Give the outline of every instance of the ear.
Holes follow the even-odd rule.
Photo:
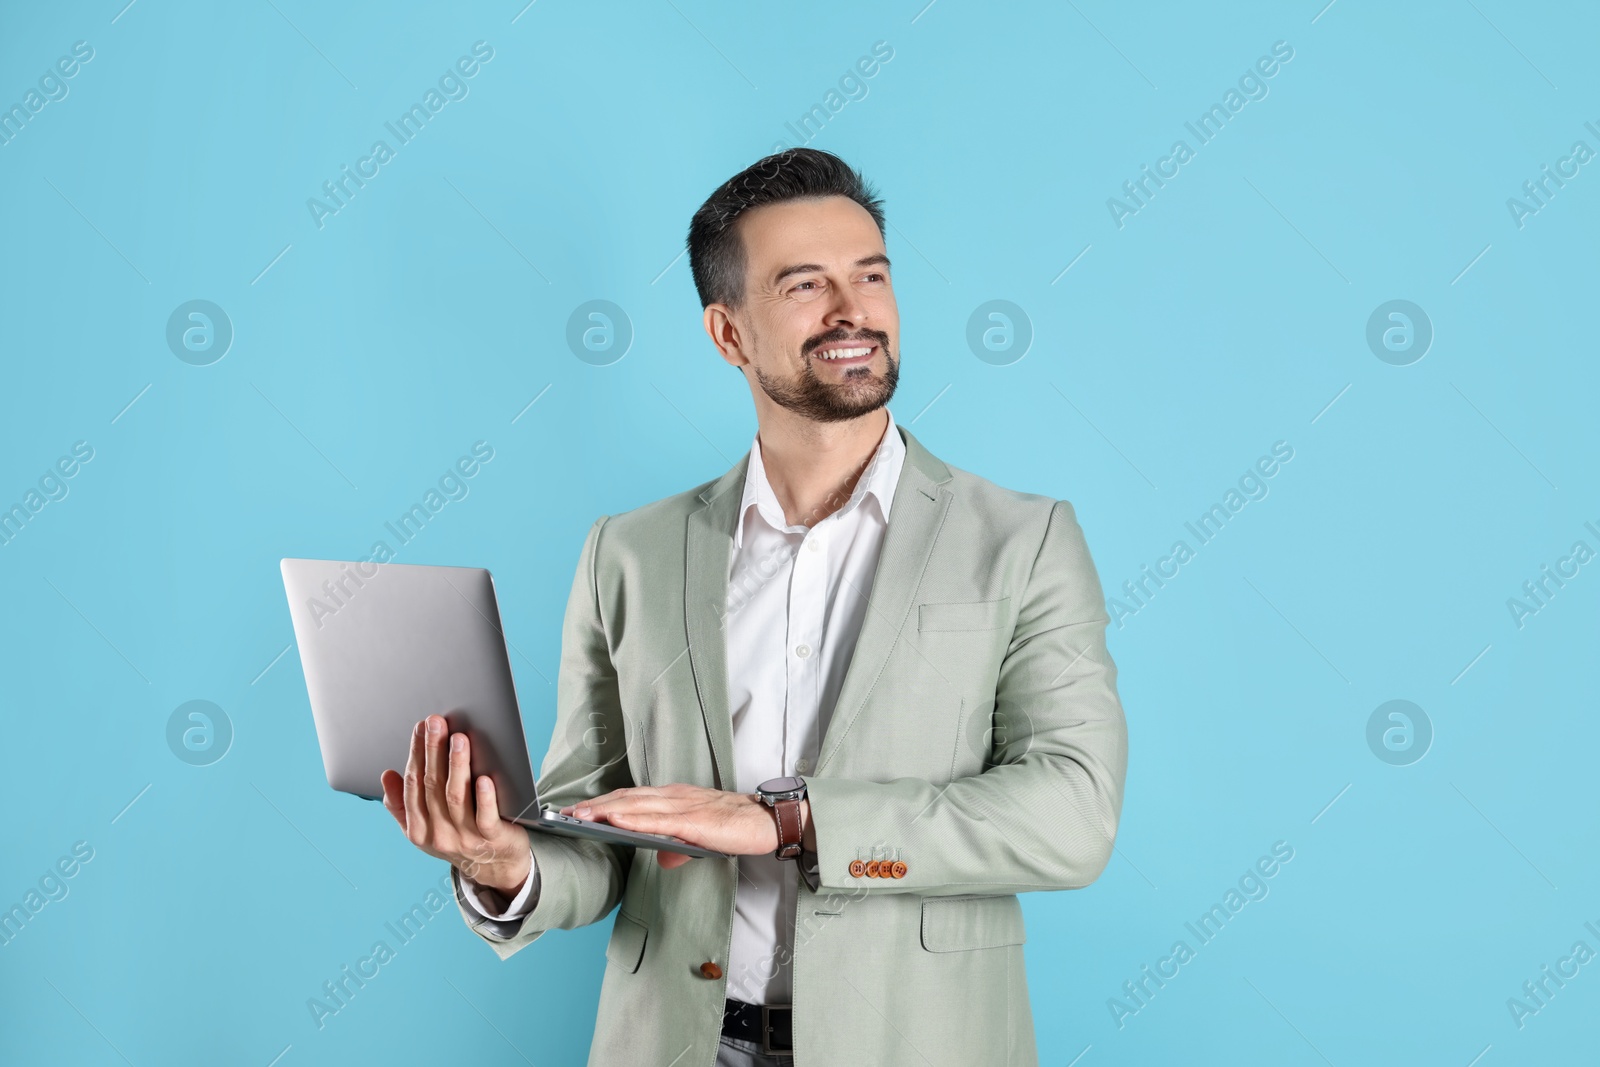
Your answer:
[[[703,313],[703,326],[722,358],[731,366],[742,367],[751,362],[745,350],[742,335],[733,315],[733,309],[726,304],[714,303],[706,306]]]

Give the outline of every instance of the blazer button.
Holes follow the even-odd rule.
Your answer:
[[[866,866],[863,861],[856,859],[849,864],[849,872],[851,876],[859,878],[863,875]]]
[[[699,970],[703,977],[712,980],[716,980],[721,978],[723,974],[721,967],[713,961],[706,961],[700,965]]]
[[[875,878],[880,876],[880,862],[876,860],[866,862],[865,873],[867,877]]]
[[[906,863],[902,861],[895,861],[891,867],[891,876],[896,879],[905,877],[908,868]]]

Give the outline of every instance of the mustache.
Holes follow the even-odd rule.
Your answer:
[[[887,353],[888,347],[888,336],[881,331],[871,330],[863,330],[853,335],[841,328],[833,330],[809,339],[802,345],[802,355],[809,354],[823,345],[854,340],[867,341],[877,345],[881,350]]]

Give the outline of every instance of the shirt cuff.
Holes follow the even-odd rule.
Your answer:
[[[460,873],[460,879],[468,904],[484,918],[499,920],[517,920],[530,913],[537,904],[540,885],[540,877],[536,862],[530,854],[530,872],[519,891],[504,908],[503,912],[497,914],[492,908],[501,907],[503,903],[503,895],[496,890],[478,883],[464,873]]]

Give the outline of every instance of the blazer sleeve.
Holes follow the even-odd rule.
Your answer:
[[[895,892],[925,895],[1008,894],[1025,891],[1080,888],[1095,881],[1110,859],[1122,804],[1127,757],[1126,721],[1116,690],[1116,669],[1105,644],[1106,614],[1101,586],[1071,503],[1056,501],[1021,600],[1016,626],[998,674],[994,711],[996,727],[991,764],[984,772],[938,785],[914,777],[881,782],[808,776],[808,797],[818,847],[815,873],[806,872],[811,888],[846,889],[861,893]],[[849,862],[873,848],[897,848],[908,866],[903,879],[851,877]]]
[[[581,554],[564,615],[554,731],[538,780],[541,805],[557,808],[634,784],[628,762],[618,684],[599,607],[597,580],[599,541],[608,516],[601,516],[589,530]],[[531,912],[517,920],[492,920],[466,903],[458,869],[452,868],[452,878],[463,919],[503,960],[539,938],[547,929],[572,929],[603,919],[619,901],[625,886],[634,847],[528,831],[528,836],[540,882],[538,901]]]

